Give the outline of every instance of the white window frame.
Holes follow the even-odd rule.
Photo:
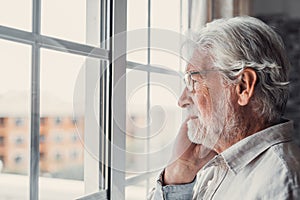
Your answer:
[[[121,130],[118,129],[113,116],[111,113],[115,106],[120,101],[125,101],[126,94],[124,89],[123,93],[117,94],[113,97],[108,94],[113,94],[113,89],[117,82],[126,74],[126,54],[123,55],[126,49],[126,38],[116,39],[113,36],[118,33],[126,32],[126,14],[127,0],[87,0],[87,9],[91,9],[93,5],[100,6],[101,11],[100,22],[101,41],[108,40],[109,42],[102,46],[97,47],[52,37],[46,36],[41,34],[41,0],[32,0],[32,31],[27,31],[0,25],[0,38],[6,40],[29,45],[32,47],[31,82],[31,89],[30,134],[30,172],[29,176],[30,182],[29,195],[29,199],[34,200],[39,200],[39,146],[40,124],[40,49],[43,48],[96,58],[101,62],[105,61],[111,63],[109,68],[107,69],[105,79],[101,80],[104,84],[101,92],[106,93],[104,97],[100,92],[100,100],[104,103],[100,109],[100,116],[105,129],[105,135],[100,134],[101,130],[97,130],[99,134],[96,146],[99,150],[99,158],[101,162],[95,164],[98,176],[86,171],[85,178],[85,185],[89,185],[88,177],[94,176],[97,180],[97,191],[93,194],[88,194],[78,199],[124,199],[124,183],[125,179],[124,172],[119,172],[114,170],[109,166],[118,165],[118,169],[122,169],[125,164],[125,156],[119,153],[111,150],[111,146],[116,145],[120,147],[125,147],[125,137],[118,137],[125,134],[120,134]],[[87,40],[93,40],[94,35],[88,30],[93,28],[94,24],[89,20],[94,13],[87,10]],[[124,118],[123,124],[125,127],[125,113],[126,107],[118,111]],[[86,117],[92,114],[86,112]],[[91,123],[86,120],[85,125]],[[84,165],[89,164],[86,159]],[[112,141],[111,145],[106,141]],[[86,85],[90,84],[87,80]],[[126,87],[125,82],[122,86]],[[102,152],[103,148],[107,151]],[[115,62],[111,61],[118,60]]]

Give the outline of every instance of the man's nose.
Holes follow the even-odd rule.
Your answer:
[[[192,104],[192,101],[193,103],[191,96],[190,98],[190,93],[186,87],[185,88],[183,91],[181,96],[180,97],[178,101],[178,105],[182,108],[185,108]]]

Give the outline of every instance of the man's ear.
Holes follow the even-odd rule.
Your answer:
[[[254,93],[255,85],[257,81],[257,76],[256,71],[250,68],[245,68],[241,74],[240,73],[240,77],[241,75],[239,83],[236,86],[236,90],[238,98],[238,103],[240,106],[244,106],[247,105]]]

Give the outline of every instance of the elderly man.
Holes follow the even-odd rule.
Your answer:
[[[220,19],[208,24],[197,35],[192,55],[186,68],[185,77],[186,86],[179,100],[179,106],[188,110],[188,115],[180,130],[176,140],[172,160],[161,174],[155,189],[149,194],[149,199],[228,199],[232,200],[275,199],[300,199],[300,149],[292,140],[293,125],[291,121],[282,118],[288,97],[288,74],[289,64],[281,38],[269,27],[259,20],[251,17],[237,17],[229,19]]]

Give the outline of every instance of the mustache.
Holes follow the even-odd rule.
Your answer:
[[[191,107],[187,108],[187,115],[186,117],[195,122],[195,120],[198,121],[197,125],[198,124],[199,125],[199,121],[200,123],[203,119],[201,114],[199,110],[195,107]]]
[[[188,117],[189,116],[199,116],[200,113],[199,112],[196,108],[192,107],[188,107],[187,110]]]

